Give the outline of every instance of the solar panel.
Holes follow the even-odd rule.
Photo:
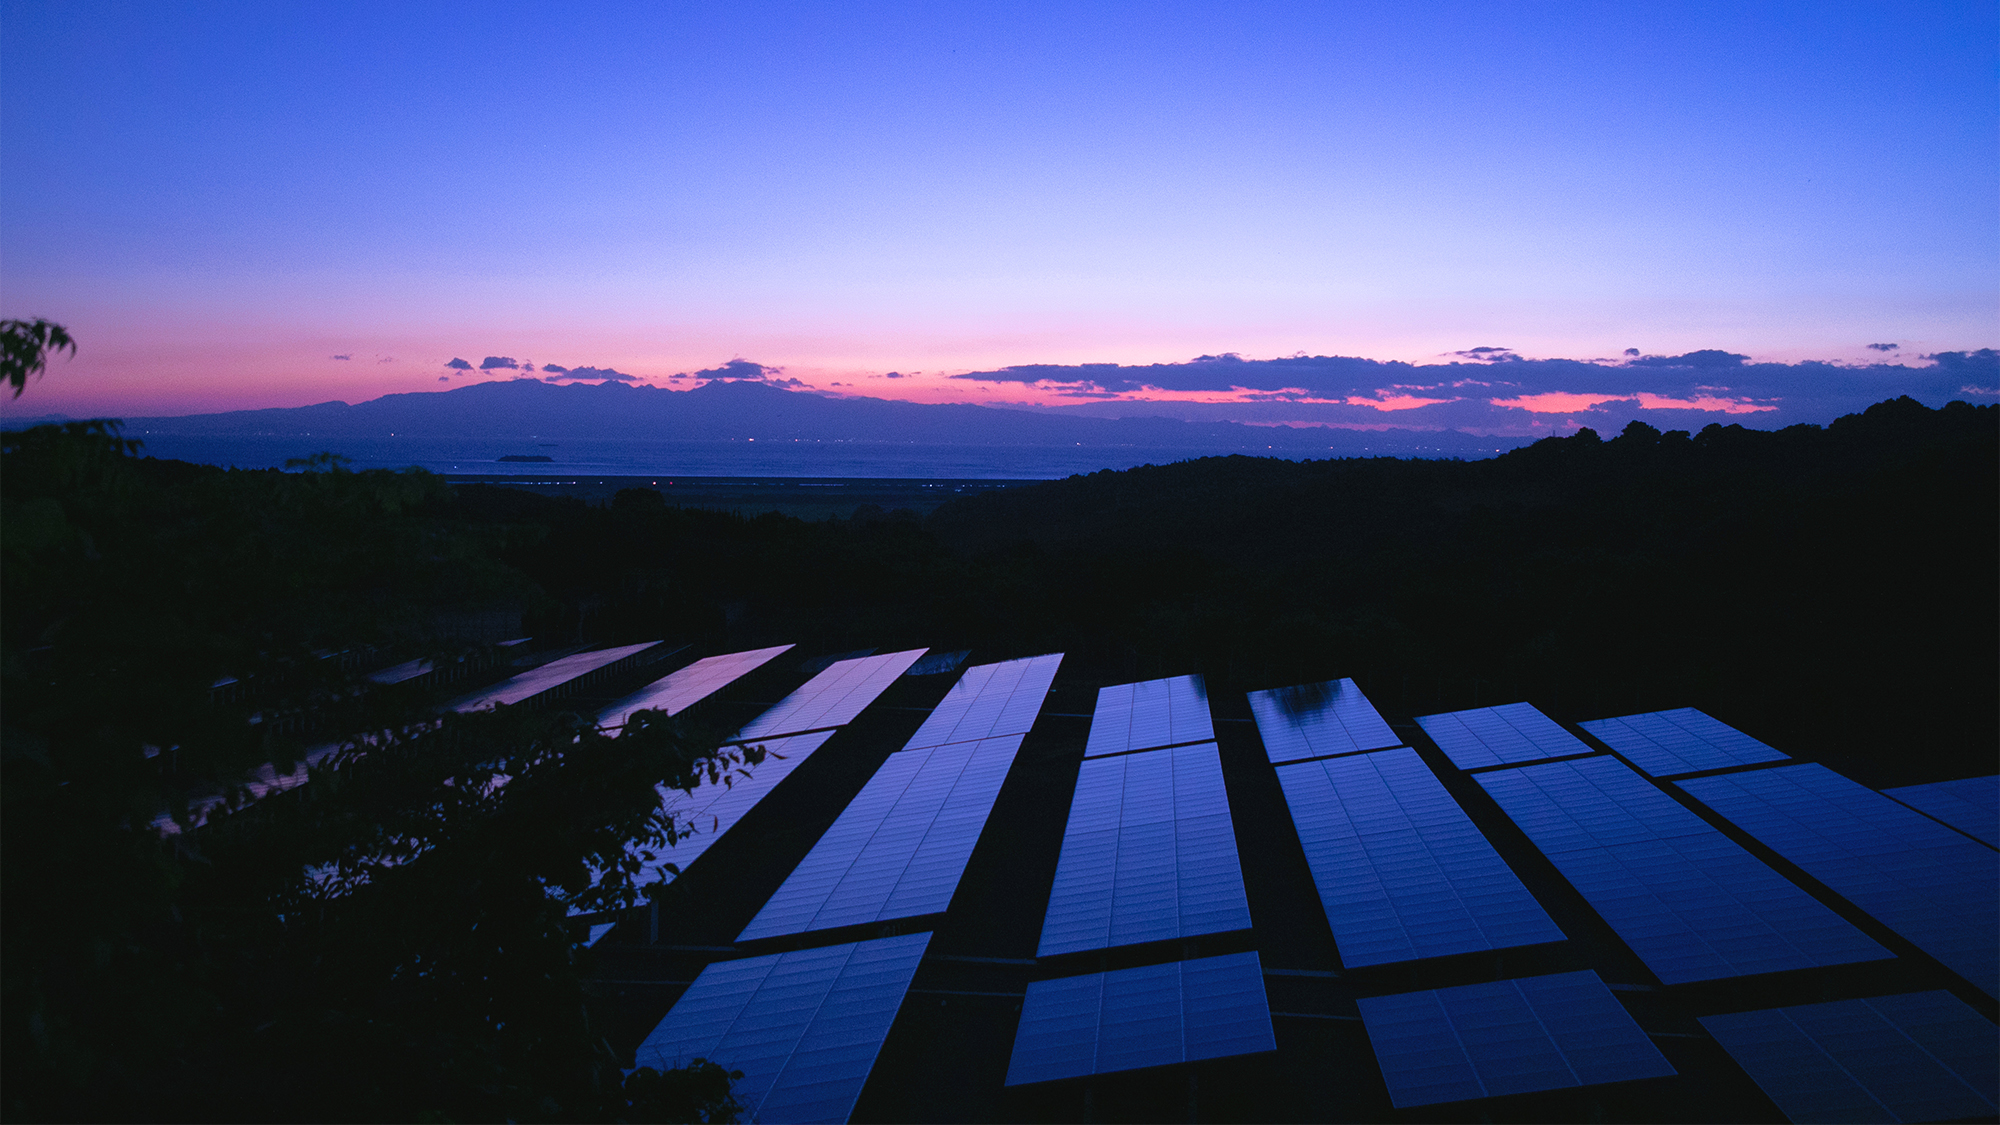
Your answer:
[[[1025,996],[1005,1085],[1016,1085],[1275,1050],[1276,1044],[1257,953],[1248,952],[1031,983]]]
[[[788,644],[779,646],[704,658],[670,674],[615,703],[600,713],[596,721],[601,728],[622,728],[633,713],[640,710],[660,710],[670,715],[677,714],[794,647]]]
[[[1273,764],[1399,746],[1401,742],[1350,678],[1250,693],[1249,702],[1268,755]]]
[[[1886,950],[1613,757],[1601,756],[1477,774],[1484,788],[1663,982],[1675,983],[1887,958]]]
[[[910,667],[927,650],[918,649],[839,661],[817,675],[743,728],[733,740],[746,741],[842,726],[851,721]]]
[[[1679,709],[1582,722],[1581,727],[1614,749],[1644,773],[1658,777],[1787,759],[1785,754],[1692,708]]]
[[[2000,922],[1994,905],[2000,900],[2000,864],[1992,849],[1818,764],[1804,764],[1683,781],[1677,785],[1989,994],[2000,995]]]
[[[1209,744],[1086,760],[1081,765],[1037,956],[1244,929],[1251,925],[1217,749]]]
[[[1916,1122],[1993,1117],[2000,1104],[1999,1041],[1994,1025],[1948,992],[1936,991],[1703,1017],[1699,1021],[1791,1120],[1801,1122]]]
[[[941,912],[947,908],[1021,742],[1019,735],[892,754],[741,934],[740,941]]]
[[[657,641],[574,654],[555,660],[464,698],[452,705],[455,711],[466,712],[494,705],[515,705],[659,645]]]
[[[905,750],[1000,736],[1025,734],[1032,728],[1062,660],[1062,654],[1051,654],[971,667],[967,670],[905,746]]]
[[[1583,971],[1362,999],[1357,1004],[1393,1102],[1398,1108],[1672,1075],[1677,1073],[1594,972]]]
[[[744,1120],[783,1122],[845,1122],[852,1111],[932,936],[923,933],[709,964],[637,1050],[634,1064],[665,1070],[701,1058],[744,1072],[731,1091],[745,1108]]]
[[[1281,766],[1276,770],[1344,964],[1352,967],[1563,940],[1564,936],[1413,750],[1398,749]]]
[[[1100,689],[1085,750],[1085,758],[1176,745],[1210,741],[1215,738],[1203,680],[1197,676],[1180,677],[1104,687]]]
[[[1474,709],[1418,717],[1416,721],[1460,770],[1594,753],[1589,746],[1525,702],[1500,706]]]
[[[2000,849],[2000,776],[1988,776],[1884,790],[1889,796]]]
[[[638,882],[643,885],[668,878],[667,864],[684,871],[766,795],[832,736],[831,730],[756,742],[768,751],[762,763],[748,767],[748,777],[734,777],[729,784],[707,781],[689,792],[659,787],[663,805],[693,830],[657,856],[642,872]]]

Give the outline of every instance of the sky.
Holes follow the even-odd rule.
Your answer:
[[[6,412],[159,415],[364,399],[494,378],[631,378],[679,388],[733,372],[829,393],[1083,409],[1180,409],[1339,425],[1574,426],[1619,410],[1672,423],[1827,421],[1867,395],[2000,401],[1990,353],[2000,342],[2000,13],[1986,3],[1350,3],[774,4],[731,3],[557,4],[0,4],[0,317],[46,316],[68,325],[81,345]]]

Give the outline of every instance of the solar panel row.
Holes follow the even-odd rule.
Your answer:
[[[1414,751],[1398,749],[1282,766],[1276,770],[1344,964],[1351,967],[1562,940],[1564,936]]]
[[[670,715],[677,714],[794,647],[786,645],[714,656],[698,660],[662,678],[613,704],[598,715],[597,725],[607,729],[622,728],[634,712],[641,710],[660,710]]]
[[[1479,774],[1480,783],[1655,974],[1664,982],[1675,983],[1886,958],[1890,953],[1614,758],[1602,756]]]
[[[1085,751],[1086,758],[1177,745],[1211,741],[1215,738],[1203,680],[1194,675],[1100,688]]]
[[[838,727],[849,723],[926,652],[922,649],[843,660],[825,669],[739,731],[733,741],[746,741]]]
[[[1884,791],[1891,797],[1992,846],[2000,849],[2000,775],[1904,787]]]
[[[662,805],[690,828],[690,833],[657,855],[638,880],[642,885],[666,879],[669,865],[682,871],[729,831],[749,810],[832,736],[832,730],[757,741],[768,752],[764,761],[748,769],[747,776],[737,776],[724,781],[701,783],[691,793],[660,787]]]
[[[1486,1097],[1666,1076],[1677,1073],[1594,972],[1585,971],[1361,999],[1358,1007],[1394,1104],[1400,1108]]]
[[[1032,728],[1064,656],[1058,653],[972,667],[958,680],[903,749],[908,750],[972,740],[1026,734]]]
[[[1018,735],[908,751],[890,756],[741,934],[739,941],[943,912],[948,906],[1023,738]]]
[[[746,1120],[780,1122],[845,1122],[852,1111],[931,938],[923,933],[709,964],[639,1047],[634,1064],[665,1070],[701,1058],[744,1072],[731,1091],[745,1107]]]
[[[1418,717],[1417,722],[1451,761],[1462,770],[1594,753],[1590,747],[1526,702],[1501,706],[1482,708]]]
[[[1692,772],[1787,759],[1787,755],[1691,707],[1590,721],[1578,724],[1644,772],[1655,777],[1673,776]]]
[[[1086,760],[1081,764],[1038,951],[1041,956],[1248,928],[1250,920],[1217,748],[1208,744]]]
[[[574,654],[555,660],[461,699],[452,705],[455,711],[466,712],[496,705],[516,705],[589,674],[658,646],[662,642],[654,641]]]
[[[1024,999],[1005,1085],[1016,1085],[1274,1050],[1276,1046],[1258,955],[1250,952],[1030,983]]]
[[[1678,782],[1681,788],[1989,994],[2000,995],[2000,922],[1994,905],[2000,900],[2000,865],[1993,850],[1881,794],[1813,763]]]
[[[1350,678],[1334,681],[1249,693],[1249,703],[1269,758],[1274,764],[1395,747],[1402,743]]]
[[[1994,1025],[1948,992],[1935,991],[1703,1017],[1699,1021],[1791,1120],[1799,1122],[1917,1122],[1992,1117],[2000,1106],[2000,1041]]]

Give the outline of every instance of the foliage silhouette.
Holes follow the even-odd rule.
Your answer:
[[[0,377],[13,386],[15,399],[22,395],[29,377],[43,373],[51,352],[65,351],[74,356],[76,344],[64,326],[39,317],[32,320],[0,320]]]

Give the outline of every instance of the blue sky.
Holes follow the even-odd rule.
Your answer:
[[[1718,349],[1765,363],[1774,376],[1719,398],[1779,400],[1810,416],[1824,377],[1775,375],[1806,360],[1926,366],[1923,356],[2000,345],[2000,23],[1993,4],[1424,4],[1275,4],[117,5],[6,3],[0,14],[0,316],[47,315],[72,326],[84,347],[29,391],[37,410],[157,413],[303,403],[447,386],[449,358],[498,355],[662,377],[749,358],[821,389],[942,401],[1067,401],[1061,384],[952,378],[1032,364],[1177,364],[1201,355],[1339,356],[1439,365],[1478,345],[1533,358],[1616,360]],[[1602,387],[1537,382],[1520,393],[1640,392],[1624,374]],[[1930,396],[1936,374],[1911,371],[1909,390]]]

